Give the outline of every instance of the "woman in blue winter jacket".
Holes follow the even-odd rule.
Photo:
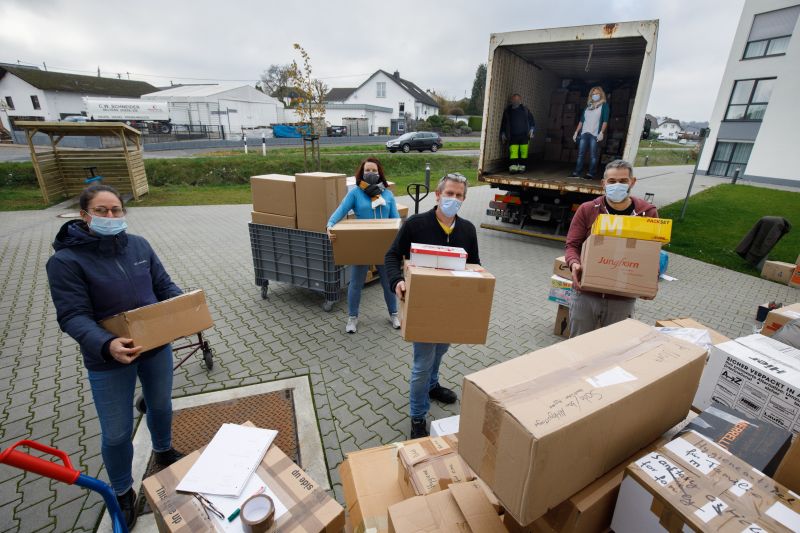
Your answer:
[[[378,159],[370,157],[362,161],[356,173],[356,186],[350,190],[327,223],[328,234],[332,240],[336,237],[329,232],[331,227],[346,217],[352,209],[358,219],[375,219],[400,218],[394,196],[388,189],[388,184],[382,167]],[[345,331],[354,334],[357,330],[361,293],[370,265],[352,265],[348,291],[348,318]],[[391,289],[384,265],[376,265],[379,274],[392,328],[399,329],[401,325],[397,312],[397,302],[396,297]]]
[[[144,238],[126,233],[125,209],[120,195],[113,187],[93,184],[80,195],[81,220],[72,220],[62,226],[53,243],[55,253],[48,261],[46,266],[50,289],[60,328],[78,342],[82,354],[101,428],[101,451],[106,470],[130,529],[136,522],[136,494],[133,488],[132,470],[133,448],[132,444],[134,392],[138,376],[147,408],[146,421],[151,434],[155,463],[164,468],[183,456],[172,447],[171,436],[172,410],[172,352],[169,344],[144,352],[129,339],[117,337],[99,325],[100,321],[118,313],[162,301],[181,294],[181,289],[173,283],[152,248]]]

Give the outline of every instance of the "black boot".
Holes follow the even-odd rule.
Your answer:
[[[171,449],[161,452],[154,452],[154,457],[156,465],[161,468],[165,468],[171,465],[186,456],[173,448],[169,448]]]
[[[429,391],[429,397],[434,400],[447,404],[451,404],[457,402],[457,397],[456,393],[452,390],[441,386],[437,384],[434,388]]]
[[[136,501],[137,499],[135,491],[131,488],[122,495],[117,495],[117,500],[123,515],[124,519],[129,530],[133,529],[138,517]]]
[[[429,434],[425,418],[412,418],[411,423],[411,429],[410,438],[413,439],[421,438],[429,436]]]

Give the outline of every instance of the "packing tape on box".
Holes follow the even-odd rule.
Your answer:
[[[307,531],[324,531],[325,525],[314,515],[331,500],[320,486],[313,486],[309,491],[307,496],[290,507],[277,522],[279,529],[289,531],[296,529]],[[261,464],[259,468],[264,468],[269,475],[271,480],[270,487],[279,498],[284,497],[286,501],[297,500],[296,491],[291,489],[284,481],[279,478],[280,474],[295,467],[298,472],[304,474],[306,473],[297,467],[290,458],[285,456],[273,465]]]
[[[405,464],[412,466],[430,459],[455,452],[457,447],[449,436],[441,437],[430,437],[420,441],[404,445],[398,449],[398,453]]]
[[[240,516],[243,526],[244,533],[267,533],[274,524],[275,506],[271,498],[265,494],[256,494],[247,499],[241,506]]]
[[[484,422],[482,428],[482,433],[488,442],[481,461],[480,478],[493,480],[497,451],[497,440],[504,417],[502,415],[509,405],[525,400],[533,391],[540,392],[549,390],[570,379],[575,379],[577,375],[583,378],[597,375],[625,361],[642,355],[653,349],[665,344],[665,340],[672,340],[656,330],[654,330],[641,337],[627,340],[628,345],[619,353],[616,348],[612,353],[609,348],[607,353],[601,353],[590,362],[582,361],[553,371],[497,392],[494,396],[487,401],[484,411]],[[669,342],[668,347],[673,350],[682,351],[683,347],[679,344]],[[563,344],[555,344],[553,349],[562,350]],[[598,388],[586,383],[592,390]]]
[[[650,509],[650,510],[655,516],[659,518],[659,524],[669,533],[682,533],[684,520],[675,512],[664,504],[660,499],[654,497]]]
[[[440,490],[445,490],[453,483],[470,481],[475,479],[475,475],[464,462],[462,458],[455,453],[451,456],[433,458],[420,464],[411,467],[406,466],[406,472],[409,476],[413,488],[418,495],[423,495],[433,492],[434,486],[438,486]]]

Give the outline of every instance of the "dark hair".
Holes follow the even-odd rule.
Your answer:
[[[359,185],[363,179],[364,169],[366,163],[373,163],[377,166],[379,175],[384,187],[388,188],[388,183],[385,177],[384,170],[381,164],[377,158],[372,157],[368,157],[362,161],[357,170],[355,174],[356,181],[356,185]]]
[[[124,209],[124,202],[119,192],[114,188],[108,185],[96,184],[98,185],[92,185],[83,190],[79,198],[79,203],[80,207],[83,211],[87,211],[90,202],[95,196],[101,192],[108,192],[114,194],[119,200],[121,205]]]

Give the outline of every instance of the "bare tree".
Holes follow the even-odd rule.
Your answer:
[[[260,79],[262,90],[267,94],[271,96],[278,96],[281,92],[285,90],[289,83],[289,72],[291,65],[283,65],[273,64],[261,74]]]

